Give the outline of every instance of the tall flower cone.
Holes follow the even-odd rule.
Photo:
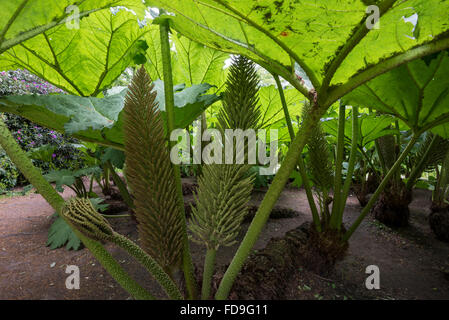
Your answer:
[[[124,109],[124,128],[125,138],[126,172],[127,180],[133,195],[139,235],[142,246],[146,252],[152,256],[164,269],[169,274],[181,264],[183,244],[182,222],[177,201],[177,190],[168,148],[164,133],[164,125],[155,100],[156,92],[149,76],[143,67],[136,72],[126,97]]]

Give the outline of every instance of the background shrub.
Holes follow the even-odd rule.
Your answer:
[[[52,169],[70,169],[79,168],[83,166],[82,153],[76,148],[77,140],[58,133],[52,130],[42,127],[16,115],[4,113],[0,115],[22,148],[26,151],[32,151],[43,146],[51,146],[53,150],[49,158],[33,159],[33,163],[45,173]],[[35,94],[47,94],[62,93],[63,91],[44,81],[25,70],[17,70],[13,71],[6,71],[0,72],[0,95]],[[0,148],[0,193],[13,187],[23,185],[27,183],[24,177],[20,173],[9,159],[4,151]]]

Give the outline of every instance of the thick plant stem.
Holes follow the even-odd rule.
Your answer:
[[[206,253],[205,261],[204,265],[203,278],[202,288],[201,299],[205,300],[209,299],[211,292],[211,283],[214,270],[216,251],[215,249],[208,249]]]
[[[170,137],[170,133],[174,130],[175,117],[174,110],[174,100],[173,83],[169,37],[169,25],[167,20],[161,22],[160,27],[161,48],[164,80],[165,100],[168,128],[168,137]],[[187,224],[185,215],[184,202],[183,198],[180,171],[179,167],[172,164],[178,191],[178,200],[180,208],[181,216],[180,218],[183,220],[184,245],[183,250],[183,270],[189,299],[195,299],[197,295],[197,287],[194,275],[194,271],[187,232]],[[170,148],[173,143],[169,141]]]
[[[340,230],[343,218],[343,214],[348,196],[350,187],[352,183],[352,176],[354,171],[355,163],[357,152],[357,147],[359,135],[358,118],[358,107],[352,106],[352,139],[351,148],[346,179],[343,188],[340,204],[340,208],[338,222],[338,228]]]
[[[250,225],[248,230],[237,251],[222,280],[215,296],[216,299],[222,300],[227,298],[234,282],[243,265],[266,223],[271,211],[279,197],[291,173],[297,164],[300,156],[313,127],[317,124],[324,111],[315,104],[314,107],[304,121],[302,126],[295,138],[292,142],[285,158],[271,185],[266,193],[258,210]]]
[[[65,203],[64,200],[45,179],[37,168],[33,166],[31,161],[17,143],[0,117],[0,145],[6,152],[12,161],[27,179],[53,208],[59,214]],[[154,299],[154,297],[150,294],[129,276],[111,255],[99,242],[92,240],[83,235],[75,228],[60,214],[60,215],[71,227],[73,231],[83,243],[91,252],[95,258],[99,261],[106,270],[120,285],[136,299]]]
[[[170,277],[154,259],[143,251],[139,246],[129,239],[117,233],[114,233],[114,236],[111,241],[125,250],[138,260],[149,272],[157,281],[162,287],[167,294],[169,298],[175,300],[180,300],[184,298],[176,285]]]
[[[363,209],[361,213],[357,219],[344,235],[343,240],[345,241],[349,240],[349,239],[369,212],[374,204],[377,200],[381,193],[385,188],[392,177],[396,172],[405,158],[411,150],[415,144],[419,136],[418,134],[414,133],[411,139],[406,147],[394,164],[392,168],[388,172],[365,207]]]
[[[342,167],[344,152],[345,125],[346,116],[345,115],[346,107],[344,104],[340,103],[339,111],[338,126],[337,146],[337,150],[335,164],[336,169],[335,170],[334,185],[333,189],[334,193],[331,219],[330,223],[330,227],[334,229],[338,229],[339,223],[339,214],[341,201],[342,191]]]
[[[108,160],[106,164],[106,165],[109,169],[111,174],[111,176],[115,184],[118,188],[123,199],[128,207],[132,209],[134,206],[133,201],[127,187],[123,181],[114,169],[110,161]]]
[[[305,167],[304,161],[300,155],[298,162],[298,168],[302,179],[306,194],[312,214],[314,223],[317,231],[321,232],[321,226],[319,214],[317,209],[310,184]],[[295,135],[291,119],[286,101],[284,92],[278,75],[273,74],[273,78],[274,78],[277,86],[281,101],[285,118],[287,125],[291,141],[294,141]]]
[[[320,233],[322,229],[321,225],[320,218],[318,211],[313,194],[310,184],[310,183],[306,170],[304,161],[301,155],[298,160],[298,167],[303,183],[306,193],[306,194],[312,214],[312,215],[316,230]]]

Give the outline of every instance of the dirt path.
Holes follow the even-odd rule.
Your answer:
[[[427,223],[428,208],[430,203],[429,192],[417,191],[411,207],[411,226],[399,231],[392,231],[368,218],[362,224],[351,240],[349,250],[345,259],[337,264],[335,271],[327,278],[320,277],[304,270],[299,270],[294,276],[290,287],[286,288],[287,297],[293,299],[347,299],[356,298],[409,299],[449,299],[449,284],[447,272],[449,268],[449,245],[435,239]],[[0,199],[0,299],[129,299],[130,297],[104,270],[86,249],[80,251],[52,250],[45,246],[48,230],[52,222],[50,218],[54,210],[36,193],[25,196],[6,199]],[[298,216],[281,219],[270,219],[254,249],[262,249],[272,237],[281,237],[288,231],[311,219],[310,213],[304,192],[287,188],[282,194],[276,207],[278,209],[293,209]],[[162,294],[142,268],[123,251],[108,244],[108,249],[133,277],[158,296]],[[380,268],[381,290],[368,291],[365,287],[365,267],[374,264]],[[81,290],[69,290],[65,288],[66,265],[76,265],[80,267],[81,281]],[[117,218],[112,221],[115,230],[137,241],[134,221],[124,218]],[[361,210],[355,197],[349,197],[345,216],[345,223],[352,222]],[[228,264],[238,246],[234,246],[220,251],[217,257],[217,265]],[[192,243],[192,255],[196,264],[202,265],[204,249]],[[263,192],[259,192],[254,195],[254,204],[263,197]],[[70,192],[65,192],[64,197],[72,196]]]

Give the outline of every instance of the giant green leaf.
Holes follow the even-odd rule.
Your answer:
[[[194,84],[209,83],[215,85],[217,90],[223,85],[226,79],[226,73],[223,71],[225,60],[229,58],[228,54],[209,48],[205,46],[180,35],[172,34],[171,39],[174,44],[171,57],[173,74],[173,79],[175,83],[184,83],[188,86]],[[147,61],[145,65],[147,71],[152,79],[163,79],[162,60],[160,44],[160,33],[158,25],[148,25],[149,32],[145,34],[144,38],[148,46],[146,53]]]
[[[389,115],[363,114],[359,116],[358,125],[359,134],[358,135],[359,139],[358,144],[360,147],[364,147],[368,144],[376,139],[389,134],[397,133],[397,130],[391,129],[391,125],[394,121],[394,118]],[[338,118],[332,118],[324,120],[322,123],[323,130],[327,133],[336,138],[338,135]],[[345,122],[345,140],[348,145],[352,142],[352,119],[348,118]]]
[[[36,123],[63,133],[70,134],[82,140],[94,142],[123,150],[122,112],[126,90],[121,92],[104,98],[86,97],[67,95],[29,95],[5,96],[0,98],[0,111],[13,113],[24,117]],[[186,88],[179,86],[175,86],[175,127],[184,128],[200,115],[206,108],[219,99],[217,95],[203,95],[212,87],[206,83]],[[165,106],[164,93],[162,81],[155,81],[155,89],[158,93],[157,98],[162,115],[165,120]]]
[[[68,18],[76,12],[71,10],[70,5],[76,5],[79,11],[80,18],[102,9],[114,6],[124,6],[134,10],[141,16],[143,12],[143,8],[141,0],[87,0],[81,1],[65,0],[0,0],[0,53],[18,44],[52,28],[60,24],[65,24]]]
[[[284,112],[278,90],[275,86],[271,85],[269,86],[261,87],[258,92],[261,109],[261,120],[262,127],[268,129],[277,123],[282,122],[286,126]],[[284,93],[289,113],[292,121],[295,122],[297,118],[301,116],[303,105],[305,98],[296,89],[289,87],[284,89]]]
[[[207,47],[186,37],[179,35],[173,35],[172,37],[176,50],[176,66],[174,74],[175,83],[185,83],[188,85],[199,83],[210,83],[220,88],[224,83],[226,79],[226,74],[223,69],[225,62],[229,57],[229,54],[224,53]]]
[[[147,28],[148,28],[148,32],[144,35],[144,39],[147,43],[148,47],[145,54],[146,58],[145,68],[150,76],[150,78],[154,80],[159,79],[163,80],[163,73],[162,58],[160,37],[160,33],[159,26],[155,25],[149,24]],[[172,55],[172,66],[174,61],[176,61],[175,54],[173,50],[171,51]]]
[[[387,114],[393,115],[399,118],[410,128],[417,132],[426,130],[449,121],[449,55],[447,51],[444,51],[434,58],[429,60],[423,59],[412,61],[374,79],[354,90],[343,98],[344,103],[366,107],[370,107]]]
[[[230,0],[147,0],[146,3],[166,10],[172,14],[157,19],[169,19],[171,26],[179,32],[194,40],[221,51],[245,55],[266,68],[281,75],[297,88],[301,89],[296,78],[291,73],[292,62],[298,63],[307,74],[317,90],[323,85],[339,85],[347,82],[361,71],[367,69],[380,62],[405,52],[410,49],[447,36],[448,24],[449,1],[431,0],[390,0],[380,1],[358,0],[284,0],[280,1],[262,0],[252,1]],[[378,4],[381,14],[379,29],[367,28],[365,23],[371,13],[366,11],[368,5]],[[418,14],[418,23],[414,31],[413,24],[403,19]],[[333,101],[326,101],[329,105],[339,96],[333,96]],[[448,41],[444,41],[444,46],[449,46]]]
[[[81,20],[79,29],[70,29],[63,25],[59,25],[32,38],[4,52],[0,57],[0,69],[26,68],[33,73],[71,94],[83,96],[96,96],[111,84],[128,66],[133,64],[136,56],[141,55],[145,52],[147,46],[142,37],[149,31],[147,26],[140,29],[136,16],[132,13],[123,9],[116,12],[107,9],[93,13]]]

